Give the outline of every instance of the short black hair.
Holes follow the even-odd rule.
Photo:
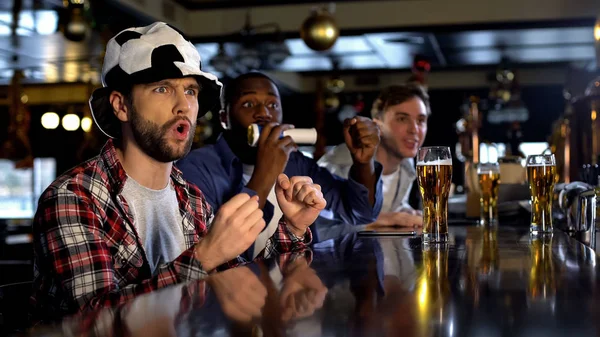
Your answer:
[[[380,118],[382,113],[390,106],[391,106],[403,103],[415,97],[416,97],[423,101],[426,108],[426,112],[428,116],[432,113],[431,112],[429,100],[429,96],[423,86],[413,83],[409,83],[404,85],[393,85],[383,89],[373,104],[371,115],[372,118]]]
[[[227,109],[227,105],[232,103],[239,90],[239,88],[242,82],[248,79],[257,79],[255,78],[263,79],[267,79],[277,87],[277,83],[273,79],[267,75],[261,72],[256,71],[253,71],[242,74],[235,78],[225,85],[224,94],[224,103],[223,107]]]

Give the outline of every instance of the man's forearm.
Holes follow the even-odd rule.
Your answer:
[[[354,163],[350,170],[350,176],[357,182],[361,184],[367,188],[369,193],[369,202],[372,207],[375,203],[375,196],[376,182],[375,164],[373,159],[367,163]]]

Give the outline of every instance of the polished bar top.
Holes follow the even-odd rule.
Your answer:
[[[551,237],[531,238],[527,228],[502,227],[494,228],[467,226],[451,226],[449,244],[423,247],[419,237],[366,237],[354,233],[316,244],[310,252],[252,264],[213,275],[206,280],[183,284],[142,296],[119,307],[67,319],[61,325],[34,330],[31,335],[37,335],[156,336],[450,336],[592,336],[600,333],[600,292],[596,253],[558,230]]]

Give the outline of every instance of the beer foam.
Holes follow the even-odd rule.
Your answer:
[[[452,159],[445,159],[443,160],[439,160],[426,162],[424,161],[419,161],[417,164],[417,166],[425,166],[444,165],[452,165]]]
[[[557,166],[554,164],[538,163],[531,163],[526,165],[528,166],[526,167],[548,167]]]

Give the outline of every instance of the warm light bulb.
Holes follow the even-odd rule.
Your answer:
[[[88,132],[91,130],[92,124],[92,119],[89,117],[84,117],[81,121],[81,127],[84,132]]]
[[[41,122],[42,126],[46,129],[56,129],[60,123],[60,119],[58,115],[54,112],[47,112],[43,114],[41,118]]]
[[[66,114],[62,119],[62,125],[65,130],[70,131],[74,131],[78,129],[80,125],[80,117],[74,114]]]
[[[333,28],[329,27],[327,28],[326,28],[325,32],[325,36],[328,38],[332,38],[334,37],[336,32],[335,31]]]

